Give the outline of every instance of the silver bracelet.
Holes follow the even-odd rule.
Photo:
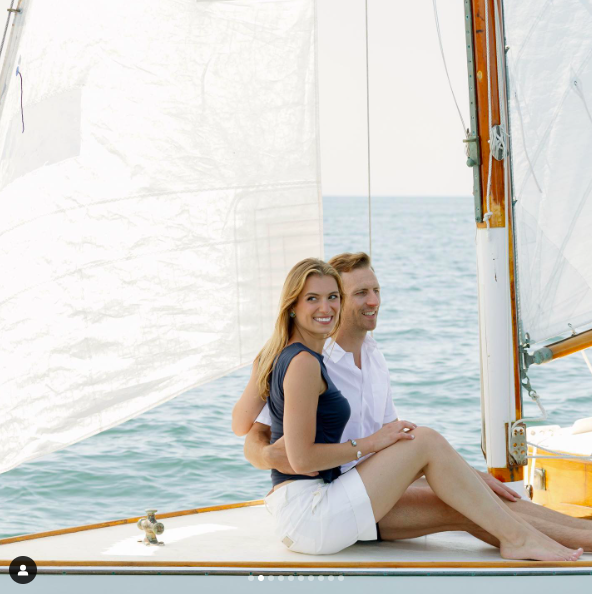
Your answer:
[[[359,449],[356,454],[356,459],[358,460],[362,457],[362,453]],[[351,439],[350,438],[350,442],[353,447],[357,447],[357,443],[355,440]]]

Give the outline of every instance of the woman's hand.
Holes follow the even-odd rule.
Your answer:
[[[402,420],[396,420],[382,426],[382,428],[371,436],[373,452],[377,452],[403,439],[414,439],[414,435],[411,433],[417,426],[413,423]]]

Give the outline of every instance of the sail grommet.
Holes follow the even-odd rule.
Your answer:
[[[165,528],[162,523],[157,521],[155,517],[156,509],[146,509],[147,517],[138,520],[137,525],[139,529],[145,531],[145,538],[141,542],[148,546],[153,545],[162,546],[166,543],[158,541],[157,536],[163,533]]]

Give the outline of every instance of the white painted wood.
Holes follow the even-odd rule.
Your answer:
[[[508,236],[507,228],[482,229],[478,228],[476,234],[478,275],[480,347],[481,361],[482,412],[485,428],[486,459],[488,468],[503,468],[507,467],[506,454],[507,435],[505,425],[516,420],[515,416],[514,358],[512,332],[512,314],[510,294]]]

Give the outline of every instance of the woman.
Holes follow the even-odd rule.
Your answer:
[[[233,430],[240,435],[251,425],[267,398],[272,420],[272,443],[283,437],[290,464],[298,475],[286,475],[272,469],[273,490],[264,501],[276,520],[276,530],[281,541],[293,551],[311,554],[328,554],[337,552],[359,540],[375,540],[376,524],[394,505],[410,484],[420,476],[425,476],[436,495],[499,540],[501,556],[508,559],[576,560],[583,552],[564,547],[542,534],[508,510],[446,441],[435,431],[404,421],[388,424],[369,437],[339,443],[350,413],[349,404],[336,388],[327,373],[321,354],[326,338],[337,333],[343,291],[339,275],[331,266],[317,259],[306,259],[295,265],[288,275],[282,291],[280,310],[272,336],[257,357],[249,383],[233,412]],[[372,453],[373,455],[341,476],[340,466]]]

